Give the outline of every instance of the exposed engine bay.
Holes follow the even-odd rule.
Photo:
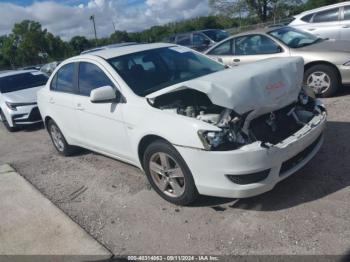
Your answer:
[[[278,110],[261,115],[256,117],[252,117],[252,112],[248,112],[243,115],[239,115],[232,110],[213,104],[206,94],[192,89],[184,89],[169,93],[164,94],[155,98],[150,101],[153,106],[162,110],[197,119],[214,125],[220,128],[221,132],[207,131],[200,131],[198,134],[207,150],[220,151],[224,151],[236,149],[244,145],[258,141],[262,141],[262,146],[267,147],[277,144],[298,131],[310,121],[315,116],[326,110],[318,103],[313,94],[308,88],[303,88],[300,93],[298,99],[291,104]]]

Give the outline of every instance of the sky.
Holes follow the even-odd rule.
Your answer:
[[[11,0],[0,0],[0,35],[6,34],[10,33],[14,23],[19,22],[25,19],[30,19],[40,22],[42,26],[55,35],[59,35],[62,39],[67,40],[76,35],[82,35],[88,38],[93,38],[93,27],[89,18],[93,13],[95,16],[96,27],[98,37],[102,37],[109,36],[114,30],[113,21],[117,30],[124,30],[132,32],[146,29],[154,25],[161,25],[167,23],[209,14],[210,10],[207,0]]]

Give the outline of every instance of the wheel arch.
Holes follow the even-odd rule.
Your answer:
[[[143,157],[146,150],[148,146],[152,143],[157,140],[161,140],[169,144],[171,144],[169,141],[162,137],[157,135],[149,134],[151,135],[146,135],[139,141],[138,146],[137,153],[138,151],[138,157],[140,164],[140,165],[143,169]]]
[[[306,64],[305,63],[304,69],[304,73],[308,70],[313,66],[320,65],[326,65],[332,67],[335,71],[338,77],[340,83],[342,83],[342,79],[339,69],[333,64],[327,61],[319,60],[317,61],[313,61]]]
[[[51,120],[54,120],[49,116],[46,116],[44,120],[44,124],[47,130],[48,126],[48,122]]]

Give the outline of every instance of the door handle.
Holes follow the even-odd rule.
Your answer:
[[[53,98],[52,97],[49,99],[49,103],[54,104],[55,103]]]
[[[343,25],[342,28],[350,28],[350,25]]]
[[[314,31],[316,29],[314,28],[309,28],[306,30],[310,31]]]
[[[84,111],[84,109],[80,103],[78,103],[76,107],[76,110],[83,111]]]
[[[233,59],[233,62],[237,63],[240,62],[240,59]]]

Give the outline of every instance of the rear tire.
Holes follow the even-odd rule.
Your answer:
[[[157,140],[149,145],[146,150],[143,157],[143,166],[147,177],[154,190],[164,199],[176,205],[188,205],[193,202],[198,198],[199,194],[195,185],[192,174],[184,160],[175,148],[168,143],[162,140]]]
[[[6,117],[2,111],[0,111],[1,120],[6,129],[10,132],[14,132],[17,131],[17,128],[13,127],[10,126],[6,118]]]
[[[338,74],[334,68],[328,65],[322,64],[318,64],[320,65],[315,65],[306,70],[304,76],[304,83],[309,86],[314,90],[316,95],[324,98],[333,96],[337,91],[341,85],[341,82],[339,78]]]
[[[69,145],[67,142],[58,126],[53,120],[49,120],[47,126],[47,128],[53,144],[58,153],[65,156],[69,156],[73,154],[77,151],[76,147]]]

